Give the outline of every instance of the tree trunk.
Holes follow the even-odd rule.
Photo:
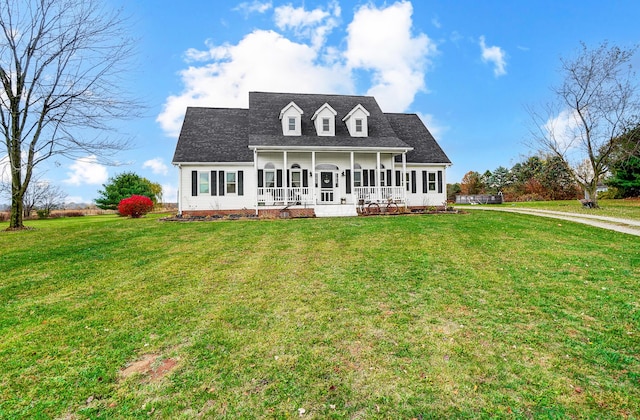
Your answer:
[[[10,219],[10,224],[8,230],[24,229],[23,218],[23,206],[22,197],[19,191],[16,191],[15,188],[12,188],[12,201]]]
[[[599,208],[598,204],[597,189],[597,180],[594,179],[594,180],[582,186],[586,189],[585,190],[586,199],[591,200],[593,209],[594,208]]]

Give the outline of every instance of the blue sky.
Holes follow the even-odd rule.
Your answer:
[[[553,98],[549,87],[559,82],[559,57],[575,55],[582,41],[593,47],[606,40],[626,48],[640,41],[637,19],[640,13],[638,0],[605,2],[588,0],[552,1],[461,0],[457,1],[363,1],[359,0],[299,1],[142,0],[138,1],[108,0],[131,18],[133,34],[139,41],[137,59],[125,88],[148,105],[145,118],[117,123],[119,130],[133,138],[135,147],[118,155],[121,167],[102,166],[90,155],[75,161],[52,161],[40,169],[45,178],[63,187],[73,202],[91,202],[107,178],[129,170],[163,185],[166,201],[175,201],[178,176],[171,163],[181,120],[187,106],[247,107],[249,90],[375,95],[383,111],[418,113],[454,163],[448,172],[448,182],[459,182],[466,172],[492,170],[500,166],[510,167],[532,151],[525,146],[531,121],[524,106],[540,104]],[[638,56],[633,66],[640,67]]]

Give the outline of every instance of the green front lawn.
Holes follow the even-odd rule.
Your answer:
[[[473,212],[469,214],[260,221],[159,222],[156,215],[136,220],[105,216],[27,222],[36,230],[0,234],[0,418],[295,418],[597,417],[640,417],[640,242],[636,237],[557,220],[497,212]]]
[[[510,202],[502,204],[502,206],[515,207],[522,207],[555,211],[567,212],[583,214],[631,219],[640,220],[640,200],[597,200],[600,208],[594,209],[586,208],[577,200],[568,200],[532,202]]]

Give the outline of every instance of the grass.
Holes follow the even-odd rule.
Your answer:
[[[0,233],[0,337],[0,418],[292,418],[485,418],[640,417],[640,242],[633,236],[545,218],[496,212],[475,212],[463,215],[451,215],[190,223],[160,223],[155,216],[135,220],[104,216],[29,222],[36,230]],[[143,371],[126,377],[122,370],[149,355],[154,355],[152,369],[176,365],[162,376]]]

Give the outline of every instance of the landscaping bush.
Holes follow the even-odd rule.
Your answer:
[[[46,209],[37,209],[36,212],[39,219],[45,219],[49,217],[50,215],[50,210]]]
[[[137,195],[132,195],[131,197],[123,199],[119,202],[118,207],[118,211],[120,215],[125,216],[129,216],[133,218],[139,218],[153,210],[154,205],[151,199],[145,196]]]

